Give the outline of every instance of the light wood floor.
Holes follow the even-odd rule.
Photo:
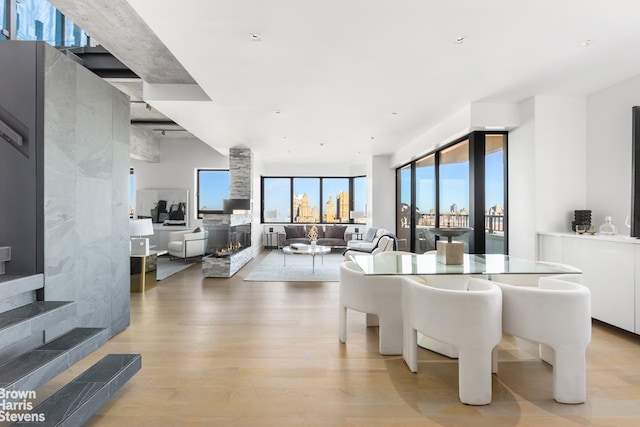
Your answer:
[[[588,402],[580,405],[562,405],[553,401],[551,392],[552,368],[537,360],[535,346],[516,347],[514,340],[506,336],[501,345],[499,373],[493,377],[493,404],[486,406],[467,406],[459,403],[457,391],[457,362],[424,350],[420,352],[419,374],[411,374],[400,356],[380,356],[377,351],[377,329],[364,327],[364,314],[349,312],[348,343],[344,345],[338,342],[338,282],[306,283],[244,282],[243,278],[260,259],[255,259],[231,279],[204,278],[198,265],[161,282],[146,294],[131,295],[131,326],[72,369],[57,377],[47,388],[66,383],[107,353],[141,353],[143,368],[88,425],[95,426],[445,426],[640,426],[640,337],[594,322],[592,342],[587,353],[588,381]]]

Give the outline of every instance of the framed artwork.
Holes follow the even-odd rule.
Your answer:
[[[136,218],[151,218],[154,224],[158,224],[182,226],[189,227],[189,215],[188,211],[189,201],[189,191],[186,189],[146,189],[136,191]]]

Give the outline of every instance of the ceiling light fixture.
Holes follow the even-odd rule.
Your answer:
[[[250,40],[253,41],[261,41],[262,39],[260,34],[258,33],[251,33],[250,36]]]
[[[398,115],[398,112],[397,111],[393,111],[392,114],[393,115]]]
[[[592,44],[592,40],[590,39],[588,39],[583,42],[582,41],[582,46],[585,47],[587,47],[591,45]]]
[[[456,38],[455,41],[456,44],[463,44],[466,38],[465,36],[460,36]]]
[[[275,110],[274,113],[276,114],[280,114],[281,113],[280,110]]]

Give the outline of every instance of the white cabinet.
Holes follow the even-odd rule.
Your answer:
[[[640,333],[640,309],[640,241],[622,236],[605,236],[577,235],[565,233],[538,233],[538,259],[566,263],[580,268],[583,272],[584,284],[591,290],[592,308],[592,317],[599,320],[632,332]]]

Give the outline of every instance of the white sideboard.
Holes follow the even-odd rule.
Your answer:
[[[592,317],[596,319],[640,335],[640,240],[620,235],[583,235],[567,233],[552,233],[538,232],[538,260],[560,262],[572,265],[582,270],[584,283],[591,291],[592,307]]]

